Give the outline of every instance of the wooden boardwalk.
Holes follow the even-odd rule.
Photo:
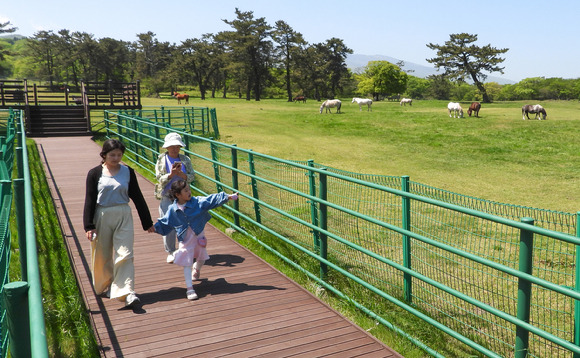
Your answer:
[[[143,304],[141,309],[133,310],[124,308],[122,302],[96,296],[90,281],[90,244],[84,237],[82,221],[86,173],[100,162],[100,147],[88,137],[61,137],[57,138],[35,138],[47,175],[69,252],[103,357],[254,357],[258,356],[281,357],[397,357],[401,356],[346,319],[314,296],[212,226],[207,225],[209,260],[202,271],[202,280],[194,285],[200,298],[196,301],[186,300],[182,269],[175,265],[166,264],[161,236],[143,232],[133,204],[135,227],[135,288]],[[153,184],[139,175],[139,181],[154,219],[158,217],[158,202],[153,196]]]

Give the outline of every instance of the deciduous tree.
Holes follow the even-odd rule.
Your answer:
[[[362,95],[370,93],[376,101],[380,95],[389,95],[399,93],[403,93],[406,89],[408,79],[408,75],[397,66],[387,61],[370,61],[367,65],[358,86],[358,92]]]

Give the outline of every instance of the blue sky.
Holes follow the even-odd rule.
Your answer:
[[[177,44],[186,39],[199,37],[205,33],[213,33],[233,29],[221,20],[235,20],[235,8],[245,11],[253,11],[255,18],[263,17],[272,26],[278,20],[284,20],[310,43],[323,42],[333,37],[340,38],[355,54],[391,56],[405,61],[432,67],[425,59],[435,57],[435,51],[426,48],[427,43],[442,44],[449,39],[449,34],[465,32],[478,35],[477,45],[483,46],[489,44],[498,48],[507,48],[504,75],[497,73],[492,75],[515,81],[537,76],[571,78],[580,78],[579,52],[580,28],[578,17],[580,13],[580,1],[574,0],[539,1],[535,0],[441,1],[424,0],[334,1],[319,0],[251,1],[246,3],[226,0],[200,1],[103,0],[99,1],[39,0],[16,1],[2,0],[0,7],[0,22],[10,21],[18,29],[16,33],[29,37],[39,30],[52,30],[56,32],[62,29],[91,33],[98,39],[108,37],[128,41],[136,41],[136,34],[152,31],[159,40]]]

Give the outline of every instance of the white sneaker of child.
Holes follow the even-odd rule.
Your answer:
[[[193,289],[189,290],[188,290],[186,294],[188,299],[191,300],[197,300],[198,298],[197,294],[196,293]]]

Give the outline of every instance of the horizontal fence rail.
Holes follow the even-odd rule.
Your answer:
[[[578,215],[504,204],[469,197],[411,182],[408,177],[374,176],[347,172],[322,166],[311,161],[288,161],[191,134],[184,130],[141,118],[115,114],[106,118],[107,136],[121,139],[128,147],[126,159],[151,174],[165,134],[175,130],[182,135],[196,172],[195,189],[202,194],[223,190],[240,192],[240,199],[213,214],[255,240],[329,291],[343,298],[382,324],[406,336],[434,356],[441,355],[417,339],[414,334],[392,323],[385,302],[405,310],[435,327],[465,347],[466,355],[481,355],[495,357],[577,357],[580,352],[578,259]]]
[[[72,86],[64,84],[46,84],[30,83],[26,80],[0,80],[0,106],[23,109],[27,106],[49,105],[82,106],[93,108],[141,108],[140,91],[140,82],[134,82],[129,83],[108,81],[104,82],[81,82],[79,86]]]
[[[105,125],[114,122],[119,124],[122,131],[123,127],[132,128],[137,125],[136,131],[149,130],[149,134],[159,138],[160,134],[167,132],[159,129],[163,127],[199,136],[210,136],[214,138],[219,137],[219,131],[216,112],[215,108],[199,107],[166,107],[162,106],[158,108],[129,109],[113,111],[105,110],[103,114]],[[159,144],[164,142],[154,141],[157,153],[160,149]],[[157,126],[143,126],[142,123],[153,123]],[[133,121],[138,118],[140,121]]]

